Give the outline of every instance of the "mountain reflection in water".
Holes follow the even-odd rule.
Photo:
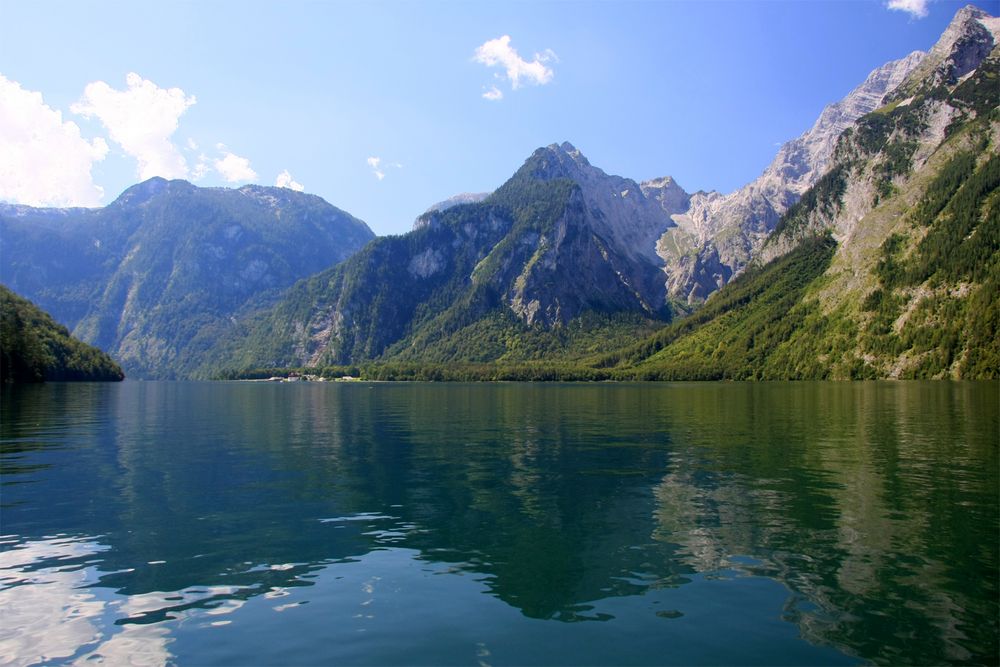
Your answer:
[[[183,659],[207,663],[269,662],[432,663],[685,663],[698,662],[841,663],[987,662],[997,656],[998,384],[858,383],[624,385],[295,385],[126,382],[121,385],[54,385],[3,390],[0,565],[0,652],[22,664],[124,656],[154,665]]]

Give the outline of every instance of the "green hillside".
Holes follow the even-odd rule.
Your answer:
[[[125,378],[121,368],[106,354],[71,337],[67,329],[57,323],[46,313],[30,302],[0,284],[0,383],[20,383],[50,381],[119,381]]]

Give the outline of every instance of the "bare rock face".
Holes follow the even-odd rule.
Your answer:
[[[826,107],[810,130],[783,145],[773,161],[758,179],[730,194],[698,192],[691,196],[687,210],[673,213],[672,220],[677,224],[659,239],[657,250],[663,259],[668,295],[673,299],[690,303],[700,302],[742,270],[767,236],[773,231],[779,219],[828,169],[838,136],[857,119],[881,106],[887,95],[897,88],[924,57],[923,52],[913,52],[905,58],[891,62],[873,71],[864,82],[840,101]]]
[[[673,224],[667,211],[655,197],[648,197],[641,186],[632,179],[607,174],[602,170],[591,165],[585,156],[569,142],[559,145],[553,144],[537,151],[532,157],[538,164],[535,177],[544,180],[563,178],[571,180],[579,185],[587,211],[592,218],[595,231],[612,245],[628,256],[662,264],[654,249],[658,238]]]
[[[535,151],[511,182],[523,183],[526,193],[535,188],[529,184],[561,182],[572,184],[572,190],[559,217],[548,224],[530,224],[511,235],[518,240],[501,268],[489,280],[513,313],[529,325],[541,324],[548,327],[566,323],[588,310],[607,312],[639,312],[651,317],[666,317],[666,298],[662,277],[662,259],[654,252],[656,241],[672,223],[662,197],[686,199],[687,194],[669,179],[663,179],[660,199],[650,195],[634,180],[608,174],[590,164],[586,157],[570,143],[548,145]]]
[[[840,134],[835,153],[827,158],[828,176],[838,175],[837,196],[788,221],[756,249],[753,262],[762,265],[794,249],[802,239],[827,229],[840,244],[848,244],[856,237],[871,236],[872,211],[901,188],[920,189],[909,182],[913,173],[921,170],[947,140],[955,125],[977,117],[977,98],[960,94],[958,89],[964,82],[976,87],[994,86],[994,97],[980,112],[996,108],[996,70],[1000,61],[1000,20],[971,5],[960,10],[932,49],[895,89],[885,96],[886,105],[876,113],[858,120]],[[905,158],[907,168],[897,173],[886,167]]]
[[[958,11],[946,30],[918,67],[914,68],[892,94],[887,97],[887,101],[903,100],[918,94],[929,92],[940,85],[951,86],[978,67],[1000,41],[1000,18],[993,17],[984,11],[972,5],[968,5]]]
[[[640,184],[643,193],[649,198],[657,202],[668,215],[682,213],[689,208],[691,196],[670,176],[645,181]]]

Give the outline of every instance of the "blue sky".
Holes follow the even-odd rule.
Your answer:
[[[825,104],[838,100],[882,63],[932,46],[962,2],[917,0],[863,0],[832,2],[257,2],[249,1],[92,3],[0,0],[0,200],[54,205],[110,203],[124,188],[153,174],[186,178],[204,186],[281,183],[306,189],[366,221],[378,234],[403,233],[427,206],[456,193],[496,189],[537,146],[570,140],[602,170],[640,180],[671,174],[685,189],[731,191],[759,175],[780,144],[809,128]],[[976,3],[996,16],[1000,1]]]

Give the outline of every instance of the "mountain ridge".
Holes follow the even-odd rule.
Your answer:
[[[387,353],[407,358],[422,357],[443,360],[472,357],[484,360],[533,354],[516,348],[521,337],[533,338],[541,347],[537,353],[566,344],[562,337],[574,320],[592,315],[612,329],[644,327],[647,320],[669,320],[659,258],[635,239],[652,242],[670,222],[658,202],[647,199],[635,181],[605,174],[572,145],[566,142],[536,149],[506,183],[481,202],[465,204],[426,214],[420,227],[402,236],[379,238],[346,262],[296,285],[283,296],[273,313],[247,316],[244,341],[219,354],[247,367],[354,362],[378,358]],[[478,349],[469,348],[470,339],[482,340]],[[631,319],[631,325],[622,325],[619,315]],[[257,359],[246,350],[260,350]]]
[[[702,301],[743,269],[756,249],[773,229],[782,215],[825,173],[837,137],[850,123],[879,106],[883,97],[897,86],[925,55],[918,51],[874,69],[862,83],[837,102],[827,105],[809,130],[782,145],[774,159],[757,179],[729,194],[712,192],[692,194],[688,209],[671,216],[677,226],[661,236],[657,247],[666,267],[667,289],[672,298],[691,304]]]
[[[554,359],[611,369],[598,356],[627,348],[681,311],[695,314],[658,338],[652,358],[624,355],[653,375],[670,366],[665,349],[686,350],[691,336],[712,340],[731,370],[739,366],[725,348],[751,353],[748,340],[728,337],[711,318],[768,335],[784,356],[780,364],[761,357],[754,373],[803,377],[818,372],[769,327],[773,324],[830,364],[833,377],[961,374],[982,364],[930,361],[926,330],[935,317],[956,341],[948,354],[971,355],[967,336],[952,327],[956,312],[985,341],[981,321],[966,311],[969,298],[992,313],[987,286],[992,285],[995,151],[1000,20],[970,5],[959,12],[929,53],[916,52],[875,69],[844,98],[826,107],[808,131],[784,144],[761,176],[733,193],[687,192],[670,176],[639,182],[602,171],[569,141],[540,147],[494,193],[457,195],[430,207],[406,234],[376,239],[364,223],[313,195],[275,187],[199,188],[185,181],[154,178],[129,188],[101,209],[46,209],[0,204],[0,278],[44,305],[83,339],[115,353],[135,377],[205,377],[220,369],[360,363],[516,363]],[[982,271],[933,253],[924,237],[981,258]],[[822,352],[801,327],[825,331],[842,346]],[[903,278],[884,271],[884,265],[905,267]],[[929,214],[925,200],[936,197],[943,203]],[[741,319],[767,312],[768,324]],[[761,276],[789,290],[780,295]]]
[[[0,207],[0,279],[44,308],[82,340],[114,353],[131,377],[183,377],[216,336],[227,335],[231,317],[248,302],[342,260],[374,237],[367,225],[316,196],[276,187],[200,188],[186,181],[154,178],[128,188],[107,207],[54,211],[19,207]]]
[[[997,378],[1000,374],[1000,110],[996,93],[1000,79],[1000,45],[982,57],[980,12],[962,12],[936,46],[936,63],[910,74],[904,84],[916,94],[888,98],[885,105],[858,119],[838,137],[830,169],[791,207],[749,263],[746,271],[710,298],[695,314],[625,352],[606,358],[601,365],[641,379],[750,379]],[[972,63],[963,75],[941,78],[959,63]],[[775,289],[793,278],[795,287]]]

